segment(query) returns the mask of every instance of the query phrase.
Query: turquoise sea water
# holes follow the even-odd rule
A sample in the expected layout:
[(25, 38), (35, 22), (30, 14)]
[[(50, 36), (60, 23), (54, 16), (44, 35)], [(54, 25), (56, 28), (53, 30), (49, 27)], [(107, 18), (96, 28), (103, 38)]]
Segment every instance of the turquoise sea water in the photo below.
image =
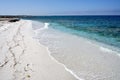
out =
[(56, 29), (66, 32), (79, 36), (85, 37), (91, 39), (107, 44), (115, 47), (120, 48), (120, 16), (40, 16), (38, 17), (29, 17), (28, 19), (36, 20), (44, 22), (48, 22), (50, 23), (50, 27)]
[(50, 16), (44, 17), (46, 16), (41, 16), (39, 17), (34, 17), (24, 18), (27, 19), (32, 20), (33, 24), (33, 29), (35, 32), (35, 36), (34, 38), (38, 39), (40, 43), (44, 45), (49, 49), (51, 56), (52, 56), (59, 62), (63, 64), (76, 75), (79, 79), (86, 80), (120, 80), (120, 57), (117, 55), (119, 55), (120, 45), (120, 17), (118, 16)]

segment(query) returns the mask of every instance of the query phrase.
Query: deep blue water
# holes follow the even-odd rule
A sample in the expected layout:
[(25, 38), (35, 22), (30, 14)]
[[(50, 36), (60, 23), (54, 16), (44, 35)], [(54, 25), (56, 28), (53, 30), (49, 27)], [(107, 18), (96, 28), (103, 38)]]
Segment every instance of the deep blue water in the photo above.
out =
[(95, 40), (100, 42), (105, 43), (109, 45), (111, 45), (118, 48), (119, 50), (120, 46), (120, 16), (30, 16), (32, 17), (27, 17), (24, 19), (36, 20), (44, 22), (48, 22), (50, 23), (50, 27), (61, 31), (69, 33), (75, 35), (84, 37)]

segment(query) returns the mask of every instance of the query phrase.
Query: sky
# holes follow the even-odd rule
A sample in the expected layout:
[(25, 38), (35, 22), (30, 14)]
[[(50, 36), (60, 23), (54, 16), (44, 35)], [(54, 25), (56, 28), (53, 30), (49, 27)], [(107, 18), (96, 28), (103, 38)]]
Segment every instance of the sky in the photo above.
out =
[(120, 15), (120, 0), (0, 0), (0, 15)]

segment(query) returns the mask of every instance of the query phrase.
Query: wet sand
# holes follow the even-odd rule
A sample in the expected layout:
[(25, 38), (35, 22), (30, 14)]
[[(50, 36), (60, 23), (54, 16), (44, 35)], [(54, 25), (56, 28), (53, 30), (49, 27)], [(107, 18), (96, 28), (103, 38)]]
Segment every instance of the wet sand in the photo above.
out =
[(32, 38), (34, 35), (32, 28), (32, 24), (31, 21), (23, 20), (18, 21), (20, 22), (10, 23), (4, 23), (0, 28), (0, 80), (77, 80), (74, 76), (65, 70), (64, 66), (63, 66), (59, 64), (50, 57), (47, 48), (42, 45), (36, 40)]

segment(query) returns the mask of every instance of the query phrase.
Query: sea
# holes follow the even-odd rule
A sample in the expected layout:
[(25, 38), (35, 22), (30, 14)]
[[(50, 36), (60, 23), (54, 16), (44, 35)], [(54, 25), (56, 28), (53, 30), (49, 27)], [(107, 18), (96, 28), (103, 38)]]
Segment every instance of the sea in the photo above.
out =
[(22, 19), (32, 20), (33, 24), (32, 22), (33, 29), (35, 32), (35, 36), (34, 38), (38, 39), (40, 43), (47, 47), (50, 52), (50, 55), (56, 60), (63, 65), (67, 70), (68, 71), (79, 80), (120, 80), (120, 16), (109, 16), (104, 15), (100, 16), (33, 16), (25, 17)]

